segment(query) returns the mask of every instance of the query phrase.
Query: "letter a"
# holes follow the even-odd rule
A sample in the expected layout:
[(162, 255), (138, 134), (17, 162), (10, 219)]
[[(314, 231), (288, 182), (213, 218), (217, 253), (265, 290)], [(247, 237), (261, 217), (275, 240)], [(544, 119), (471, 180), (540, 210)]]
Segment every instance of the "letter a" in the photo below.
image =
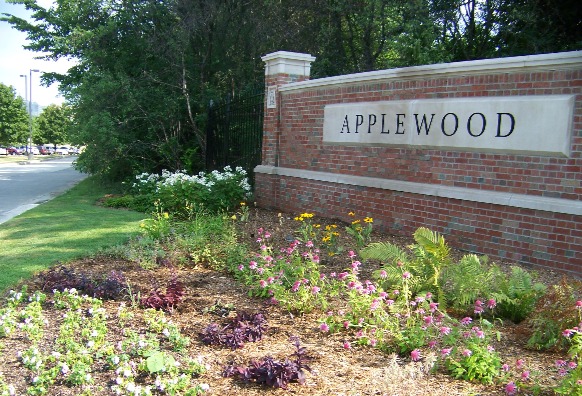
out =
[(350, 133), (348, 119), (348, 115), (346, 115), (344, 119), (342, 130), (341, 129), (340, 133), (344, 133), (344, 128), (346, 129), (346, 133)]

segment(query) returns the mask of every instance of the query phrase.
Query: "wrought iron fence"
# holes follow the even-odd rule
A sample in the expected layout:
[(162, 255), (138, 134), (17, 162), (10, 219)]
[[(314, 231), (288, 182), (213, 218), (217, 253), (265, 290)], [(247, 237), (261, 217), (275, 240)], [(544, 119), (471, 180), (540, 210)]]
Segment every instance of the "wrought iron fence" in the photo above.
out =
[(206, 162), (207, 170), (223, 169), (227, 165), (234, 167), (240, 166), (247, 171), (252, 182), (252, 171), (255, 166), (261, 163), (262, 133), (263, 129), (264, 87), (243, 95), (228, 96), (219, 103), (211, 103), (208, 112)]

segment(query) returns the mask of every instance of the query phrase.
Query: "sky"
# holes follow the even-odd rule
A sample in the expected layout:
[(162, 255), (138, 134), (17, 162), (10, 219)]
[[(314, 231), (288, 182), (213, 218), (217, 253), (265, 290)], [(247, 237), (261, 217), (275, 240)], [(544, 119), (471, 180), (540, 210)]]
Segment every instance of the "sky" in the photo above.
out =
[[(33, 58), (39, 54), (22, 48), (27, 44), (26, 34), (13, 29), (7, 22), (0, 22), (0, 82), (6, 85), (14, 87), (17, 95), (26, 98), (25, 91), (25, 79), (19, 75), (27, 75), (26, 80), (30, 80), (30, 69), (37, 69), (41, 71), (65, 73), (74, 63), (65, 59), (57, 61), (46, 61)], [(54, 83), (50, 87), (40, 86), (40, 73), (32, 72), (32, 101), (44, 106), (51, 104), (61, 104), (65, 100), (58, 94), (58, 84)], [(4, 0), (0, 0), (0, 14), (7, 13), (26, 19), (30, 18), (30, 13), (21, 5), (9, 4)], [(38, 0), (37, 3), (46, 8), (50, 7), (52, 0)]]

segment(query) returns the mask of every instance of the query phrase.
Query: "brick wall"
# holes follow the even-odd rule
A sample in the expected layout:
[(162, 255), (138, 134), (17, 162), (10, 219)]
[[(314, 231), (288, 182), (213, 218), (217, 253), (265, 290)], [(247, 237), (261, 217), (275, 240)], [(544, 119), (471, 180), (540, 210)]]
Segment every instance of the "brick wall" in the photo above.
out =
[[(266, 109), (264, 125), (263, 164), (255, 169), (256, 198), (259, 205), (293, 213), (308, 211), (324, 216), (348, 221), (347, 211), (354, 210), (361, 216), (372, 216), (376, 227), (395, 234), (411, 235), (421, 225), (442, 233), (451, 245), (465, 250), (520, 262), (527, 265), (551, 268), (582, 277), (582, 52), (567, 53), (417, 67), (299, 82), (309, 77), (278, 73), (266, 76), (267, 86), (278, 86), (277, 108)], [(323, 143), (324, 106), (329, 104), (417, 99), (520, 96), (527, 95), (565, 95), (576, 95), (572, 124), (571, 155), (566, 157), (428, 149), (410, 147), (336, 145)]]

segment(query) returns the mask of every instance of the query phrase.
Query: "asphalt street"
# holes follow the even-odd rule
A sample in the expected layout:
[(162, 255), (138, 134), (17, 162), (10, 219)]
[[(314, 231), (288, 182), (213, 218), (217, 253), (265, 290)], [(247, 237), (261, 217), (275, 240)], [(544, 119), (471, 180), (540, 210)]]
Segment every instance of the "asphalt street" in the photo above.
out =
[(23, 158), (22, 163), (0, 163), (0, 224), (18, 215), (47, 201), (69, 189), (88, 175), (79, 172), (71, 166), (76, 157), (67, 157), (69, 156), (42, 161), (34, 160), (29, 163)]

